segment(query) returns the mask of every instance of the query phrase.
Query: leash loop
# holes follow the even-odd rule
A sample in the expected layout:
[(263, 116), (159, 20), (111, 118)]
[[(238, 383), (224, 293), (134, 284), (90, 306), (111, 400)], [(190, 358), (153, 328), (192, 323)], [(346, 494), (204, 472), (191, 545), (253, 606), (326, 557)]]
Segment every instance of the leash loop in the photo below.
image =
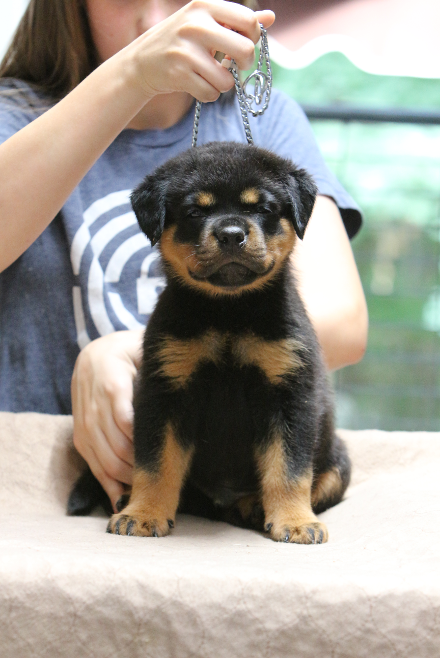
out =
[[(230, 70), (233, 76), (240, 110), (246, 138), (249, 145), (253, 145), (253, 139), (248, 115), (249, 111), (254, 117), (262, 115), (268, 107), (270, 100), (272, 85), (272, 74), (266, 29), (260, 24), (261, 34), (260, 51), (258, 65), (257, 69), (247, 77), (243, 84), (240, 81), (236, 63), (232, 58), (231, 62), (231, 66)], [(192, 146), (196, 148), (198, 135), (199, 125), (202, 103), (198, 100), (196, 103), (192, 141)], [(253, 84), (253, 93), (247, 91), (248, 86)], [(265, 64), (266, 72), (262, 70)]]

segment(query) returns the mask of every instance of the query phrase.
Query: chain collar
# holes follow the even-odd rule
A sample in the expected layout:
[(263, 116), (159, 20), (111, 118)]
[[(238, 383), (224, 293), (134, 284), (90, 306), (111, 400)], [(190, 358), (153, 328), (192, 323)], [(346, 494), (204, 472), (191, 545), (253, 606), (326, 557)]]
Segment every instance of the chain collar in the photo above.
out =
[[(248, 111), (255, 117), (263, 114), (266, 110), (269, 104), (272, 86), (272, 74), (267, 37), (267, 32), (264, 27), (260, 24), (261, 32), (261, 39), (260, 52), (257, 70), (247, 77), (245, 81), (241, 84), (235, 60), (231, 60), (231, 72), (234, 78), (235, 86), (242, 119), (247, 141), (250, 146), (254, 144), (249, 121)], [(192, 142), (193, 147), (197, 147), (197, 142), (199, 125), (202, 103), (197, 100), (195, 111)], [(247, 88), (252, 82), (254, 85), (254, 93), (248, 93)], [(264, 64), (267, 72), (262, 71)], [(256, 109), (253, 108), (255, 103)]]

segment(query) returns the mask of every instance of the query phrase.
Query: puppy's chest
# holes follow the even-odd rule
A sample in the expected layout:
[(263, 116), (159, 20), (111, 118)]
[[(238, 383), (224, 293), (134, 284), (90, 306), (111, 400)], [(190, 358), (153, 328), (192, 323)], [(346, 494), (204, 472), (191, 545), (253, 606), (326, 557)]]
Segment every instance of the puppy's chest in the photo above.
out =
[(288, 375), (294, 375), (303, 365), (300, 353), (304, 348), (301, 342), (291, 337), (275, 340), (268, 340), (250, 331), (239, 335), (210, 329), (198, 337), (183, 339), (172, 336), (163, 336), (158, 340), (156, 355), (159, 373), (166, 378), (173, 389), (181, 389), (186, 387), (198, 377), (207, 365), (226, 377), (239, 375), (244, 369), (257, 368), (263, 377), (272, 385), (282, 384)]

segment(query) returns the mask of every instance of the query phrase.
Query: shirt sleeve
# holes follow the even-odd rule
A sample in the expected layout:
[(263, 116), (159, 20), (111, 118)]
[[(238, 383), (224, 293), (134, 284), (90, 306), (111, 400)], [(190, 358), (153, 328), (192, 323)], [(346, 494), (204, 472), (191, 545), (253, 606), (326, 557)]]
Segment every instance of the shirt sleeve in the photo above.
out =
[[(255, 135), (256, 141), (259, 145), (269, 149), (281, 156), (291, 160), (297, 165), (307, 170), (313, 177), (318, 187), (318, 193), (333, 198), (339, 209), (348, 235), (351, 239), (360, 229), (362, 222), (362, 216), (358, 206), (329, 169), (320, 151), (308, 119), (298, 104), (289, 97), (274, 89), (268, 111), (252, 123), (252, 129)], [(257, 124), (258, 133), (254, 128)]]
[(0, 80), (0, 144), (4, 142), (47, 110), (50, 105), (29, 86), (17, 80), (5, 79), (7, 80)]

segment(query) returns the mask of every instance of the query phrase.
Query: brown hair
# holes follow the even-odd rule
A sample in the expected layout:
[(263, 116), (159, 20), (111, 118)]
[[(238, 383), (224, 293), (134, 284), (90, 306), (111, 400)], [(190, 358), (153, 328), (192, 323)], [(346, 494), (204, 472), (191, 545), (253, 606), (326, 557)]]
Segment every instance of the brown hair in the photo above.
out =
[[(98, 63), (97, 53), (92, 38), (83, 0), (31, 0), (20, 22), (10, 45), (0, 65), (0, 78), (16, 78), (36, 86), (55, 99), (59, 99), (66, 95), (91, 73)], [(255, 10), (257, 0), (233, 0)]]
[(11, 43), (0, 65), (0, 78), (17, 78), (39, 87), (54, 98), (61, 98), (78, 85), (97, 66), (97, 57), (90, 31), (86, 12), (81, 0), (31, 0), (19, 24)]

